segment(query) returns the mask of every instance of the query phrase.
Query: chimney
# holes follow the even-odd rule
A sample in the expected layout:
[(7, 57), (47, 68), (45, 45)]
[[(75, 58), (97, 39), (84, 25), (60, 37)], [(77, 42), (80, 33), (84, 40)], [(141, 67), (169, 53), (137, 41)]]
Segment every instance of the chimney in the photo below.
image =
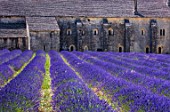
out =
[[(138, 15), (137, 6), (137, 0), (134, 0), (134, 14), (137, 15)], [(169, 1), (170, 1), (170, 0), (169, 0)]]

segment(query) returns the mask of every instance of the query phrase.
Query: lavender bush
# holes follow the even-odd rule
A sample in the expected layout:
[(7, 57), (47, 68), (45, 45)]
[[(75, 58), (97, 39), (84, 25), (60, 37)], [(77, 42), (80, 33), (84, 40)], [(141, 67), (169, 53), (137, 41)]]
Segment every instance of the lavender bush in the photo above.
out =
[(0, 65), (0, 89), (2, 87), (7, 80), (13, 76), (14, 72), (12, 68), (5, 64), (1, 64), (3, 65)]
[(12, 59), (13, 59), (21, 54), (23, 52), (20, 50), (14, 50), (9, 53), (5, 53), (5, 54), (0, 56), (0, 64), (2, 64)]
[(50, 70), (51, 72), (52, 84), (52, 88), (54, 93), (53, 98), (53, 107), (55, 111), (60, 112), (84, 112), (113, 112), (112, 108), (104, 101), (99, 99), (84, 83), (83, 80), (80, 79), (63, 61), (57, 52), (53, 51), (50, 51), (49, 54), (51, 58), (51, 63), (52, 65)]
[[(136, 85), (121, 78), (115, 77), (107, 72), (103, 70), (98, 67), (91, 64), (89, 64), (79, 59), (74, 55), (70, 53), (66, 52), (62, 52), (62, 53), (69, 62), (81, 75), (83, 79), (86, 83), (90, 84), (94, 87), (100, 88), (102, 90), (107, 94), (111, 95), (113, 99), (113, 101), (118, 102), (119, 102), (120, 106), (126, 110), (127, 111), (135, 112), (136, 111), (161, 111), (165, 112), (170, 110), (170, 99), (163, 96), (158, 95), (153, 93), (147, 89), (141, 86)], [(162, 105), (160, 105), (160, 100), (162, 103)]]
[(25, 51), (19, 56), (5, 63), (6, 64), (10, 66), (16, 71), (18, 71), (24, 64), (30, 60), (33, 54), (33, 51), (27, 50)]
[(170, 75), (168, 75), (169, 73), (162, 70), (160, 70), (156, 68), (151, 68), (141, 65), (133, 64), (127, 63), (127, 62), (120, 59), (120, 60), (115, 59), (114, 56), (109, 56), (101, 55), (98, 53), (92, 52), (88, 52), (89, 55), (90, 53), (90, 55), (98, 58), (104, 61), (113, 63), (117, 65), (125, 67), (136, 71), (142, 74), (152, 76), (150, 77), (155, 77), (167, 80), (170, 80)]
[(143, 75), (127, 68), (117, 65), (116, 65), (113, 63), (106, 62), (98, 59), (96, 58), (91, 57), (90, 55), (79, 52), (72, 52), (75, 54), (80, 58), (84, 60), (100, 67), (102, 67), (99, 69), (104, 69), (111, 73), (112, 74), (117, 77), (119, 77), (131, 82), (135, 83), (135, 84), (143, 86), (148, 89), (155, 93), (156, 93), (167, 96), (168, 97), (170, 97), (170, 82), (166, 80), (159, 79), (155, 77), (151, 77)]
[(2, 49), (4, 50), (0, 50), (0, 56), (7, 53), (9, 53), (11, 52), (7, 49)]
[(19, 75), (3, 88), (0, 91), (0, 110), (3, 112), (7, 112), (22, 111), (37, 112), (38, 110), (39, 105), (40, 101), (40, 92), (44, 74), (45, 74), (45, 70), (44, 66), (45, 64), (45, 60), (46, 60), (44, 56), (45, 52), (43, 53), (42, 51), (41, 55), (35, 57), (24, 69)]

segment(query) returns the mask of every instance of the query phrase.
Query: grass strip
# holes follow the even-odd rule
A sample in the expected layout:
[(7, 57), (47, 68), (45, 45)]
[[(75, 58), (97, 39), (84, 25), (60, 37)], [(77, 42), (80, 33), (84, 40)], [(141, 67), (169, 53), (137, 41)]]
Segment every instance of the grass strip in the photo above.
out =
[(46, 62), (45, 66), (46, 74), (45, 74), (42, 86), (41, 93), (41, 98), (39, 110), (41, 112), (52, 112), (53, 110), (51, 102), (52, 102), (52, 95), (53, 95), (51, 87), (51, 83), (50, 70), (50, 64), (51, 66), (50, 62), (50, 58), (48, 54), (46, 54)]

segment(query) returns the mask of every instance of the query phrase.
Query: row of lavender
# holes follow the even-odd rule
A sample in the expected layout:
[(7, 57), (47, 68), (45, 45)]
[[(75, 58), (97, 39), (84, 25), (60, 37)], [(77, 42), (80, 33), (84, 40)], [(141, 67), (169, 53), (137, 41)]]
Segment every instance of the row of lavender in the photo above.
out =
[[(127, 60), (127, 58), (125, 62), (123, 58), (121, 58), (121, 55), (123, 54), (119, 54), (119, 59), (116, 58), (115, 55), (112, 54), (108, 55), (107, 53), (103, 54), (104, 53), (98, 53), (88, 52), (89, 55), (90, 53), (90, 55), (95, 57), (97, 56), (98, 58), (107, 62), (110, 62), (115, 64), (118, 65), (131, 69), (143, 74), (153, 77), (162, 78), (160, 79), (170, 80), (170, 76), (168, 75), (169, 73), (156, 67), (153, 66), (158, 65), (158, 63), (156, 62), (152, 62), (152, 66), (149, 66), (149, 68), (146, 64), (142, 63), (140, 64), (137, 62), (141, 62), (136, 59), (137, 58), (136, 56), (135, 60), (131, 61), (127, 61)], [(149, 60), (146, 60), (145, 63), (149, 63)], [(127, 56), (129, 55), (126, 52)], [(131, 60), (130, 57), (128, 60)], [(168, 67), (163, 67), (166, 68)]]
[(54, 94), (52, 98), (53, 100), (53, 107), (54, 111), (61, 112), (103, 112), (113, 112), (112, 108), (104, 101), (99, 99), (88, 87), (75, 73), (70, 67), (66, 65), (60, 56), (56, 51), (50, 51), (49, 54), (51, 58), (51, 69), (50, 67), (52, 82), (52, 86), (53, 94)]
[[(168, 64), (168, 62), (170, 59), (169, 57), (169, 59), (165, 56), (167, 55), (159, 55), (147, 54), (149, 55), (143, 54), (139, 54), (141, 53), (134, 55), (130, 54), (132, 53), (127, 54), (127, 53), (125, 54), (123, 53), (119, 56), (113, 53), (111, 53), (106, 56), (109, 56), (116, 58), (114, 59), (119, 59), (116, 61), (126, 62), (126, 63), (134, 68), (134, 67), (138, 68), (142, 68), (143, 70), (139, 71), (140, 72), (145, 74), (154, 73), (152, 74), (157, 74), (157, 77), (162, 78), (168, 80), (170, 80), (170, 77), (166, 77), (170, 70), (170, 61)], [(147, 68), (147, 72), (142, 71)], [(159, 75), (161, 71), (161, 76), (158, 75), (158, 73)], [(151, 69), (148, 70), (148, 68), (149, 68)]]
[[(142, 74), (137, 73), (134, 71), (132, 71), (125, 67), (121, 66), (124, 62), (118, 62), (121, 64), (116, 63), (115, 65), (113, 61), (111, 60), (115, 59), (108, 56), (109, 57), (103, 57), (102, 56), (102, 60), (98, 60), (100, 59), (101, 55), (89, 52), (90, 56), (87, 55), (83, 53), (79, 53), (75, 52), (74, 53), (62, 52), (62, 54), (68, 61), (80, 74), (82, 78), (86, 83), (98, 88), (98, 89), (102, 91), (106, 94), (112, 97), (112, 101), (117, 102), (118, 102), (120, 106), (126, 110), (134, 112), (135, 111), (161, 111), (165, 112), (170, 110), (170, 99), (167, 97), (169, 93), (167, 93), (169, 82), (164, 80), (160, 80), (157, 78), (153, 78), (143, 75), (146, 77), (142, 77)], [(158, 85), (152, 85), (152, 81), (158, 82)], [(85, 60), (78, 59), (78, 55), (80, 59), (81, 58)], [(105, 60), (109, 61), (110, 59), (110, 62), (106, 62)], [(166, 96), (161, 96), (160, 94), (162, 94)], [(163, 87), (158, 87), (160, 86), (159, 83)], [(162, 84), (161, 81), (165, 81)], [(105, 54), (100, 54), (103, 55)], [(98, 55), (100, 56), (95, 56)]]
[[(16, 112), (14, 111), (20, 112), (22, 111), (27, 112), (25, 111), (37, 112), (38, 110), (39, 105), (40, 101), (40, 92), (43, 79), (45, 73), (45, 69), (44, 67), (46, 60), (46, 53), (43, 51), (37, 51), (36, 55), (32, 61), (26, 66), (20, 74), (13, 79), (13, 80), (0, 90), (0, 111), (5, 112)], [(22, 59), (18, 57), (17, 60)], [(14, 61), (11, 61), (11, 65), (13, 62)]]
[[(143, 86), (148, 89), (155, 93), (169, 97), (170, 97), (170, 82), (167, 80), (162, 79), (145, 75), (139, 73), (135, 71), (130, 69), (131, 66), (129, 65), (130, 66), (124, 66), (124, 63), (125, 63), (125, 65), (129, 64), (121, 61), (123, 62), (116, 63), (115, 61), (111, 61), (114, 60), (109, 57), (111, 57), (110, 54), (106, 60), (106, 56), (103, 56), (103, 58), (101, 53), (101, 55), (98, 53), (89, 53), (85, 54), (78, 52), (74, 52), (78, 57), (84, 60), (100, 67), (102, 68), (100, 69), (104, 69), (108, 72), (117, 77), (119, 77), (131, 82), (132, 82), (138, 85)], [(110, 61), (106, 61), (109, 59), (110, 59)], [(151, 72), (150, 74), (152, 75)], [(94, 58), (95, 56), (95, 60)], [(149, 69), (148, 67), (147, 69)]]
[[(99, 112), (101, 111), (106, 112), (110, 112), (114, 111), (108, 103), (104, 101), (99, 99), (95, 94), (88, 86), (92, 88), (97, 88), (98, 91), (101, 91), (112, 99), (112, 103), (118, 103), (117, 107), (118, 106), (122, 107), (123, 110), (135, 112), (136, 111), (157, 111), (168, 112), (170, 109), (170, 86), (169, 88), (170, 83), (167, 76), (157, 75), (153, 71), (150, 75), (149, 72), (141, 72), (136, 68), (142, 67), (142, 63), (145, 68), (149, 70), (148, 66), (152, 63), (160, 62), (159, 68), (162, 64), (164, 67), (159, 70), (168, 69), (168, 62), (164, 63), (161, 63), (160, 59), (154, 56), (153, 60), (148, 60), (148, 64), (143, 61), (149, 55), (139, 54), (118, 54), (108, 53), (86, 52), (87, 53), (75, 52), (70, 53), (68, 52), (62, 52), (60, 56), (56, 51), (50, 51), (49, 53), (51, 60), (51, 65), (50, 70), (52, 81), (52, 91), (53, 89), (52, 103), (54, 111), (61, 112), (76, 111)], [(8, 84), (0, 90), (0, 111), (7, 111), (11, 112), (16, 111), (38, 111), (40, 100), (40, 92), (45, 71), (44, 65), (46, 60), (45, 56), (47, 55), (42, 51), (38, 51), (35, 58), (29, 63), (19, 75)], [(2, 50), (3, 54), (0, 50), (0, 55), (6, 59), (4, 55), (8, 56), (10, 53), (11, 57), (9, 60), (3, 62), (1, 66), (6, 66), (11, 70), (19, 70), (23, 65), (26, 62), (32, 57), (33, 51), (26, 51), (22, 53), (19, 53), (13, 57), (8, 50)], [(61, 56), (65, 57), (69, 63), (79, 74), (77, 75), (64, 61)], [(165, 55), (165, 59), (169, 60), (169, 57)], [(128, 60), (131, 55), (133, 58)], [(135, 60), (137, 60), (137, 64), (135, 64)], [(158, 56), (163, 57), (162, 54)], [(153, 67), (152, 67), (155, 71), (157, 70)]]
[(0, 52), (0, 63), (1, 61), (0, 68), (0, 86), (1, 88), (4, 84), (6, 82), (11, 78), (13, 77), (14, 73), (20, 69), (24, 64), (30, 60), (33, 54), (33, 52), (28, 50), (23, 52), (19, 50), (15, 50), (10, 52), (7, 50), (3, 50), (1, 51)]

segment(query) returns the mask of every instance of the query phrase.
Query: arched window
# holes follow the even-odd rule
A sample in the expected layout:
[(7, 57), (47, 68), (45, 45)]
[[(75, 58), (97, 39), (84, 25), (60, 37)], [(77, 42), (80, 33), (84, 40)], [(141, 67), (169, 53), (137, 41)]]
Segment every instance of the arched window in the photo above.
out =
[(113, 30), (114, 29), (110, 29), (109, 28), (108, 33), (109, 36), (114, 35)]
[(164, 35), (163, 34), (163, 30), (161, 28), (160, 30), (160, 36)]
[(142, 36), (145, 35), (145, 30), (143, 29), (142, 28), (141, 33)]
[(44, 44), (44, 52), (46, 48)]
[(72, 33), (71, 29), (67, 29), (67, 35), (71, 35)]
[(165, 29), (160, 29), (160, 36), (165, 36), (166, 32), (165, 34)]
[(78, 32), (79, 34), (84, 36), (85, 35), (85, 31), (83, 30), (79, 30)]
[(83, 29), (82, 33), (83, 37), (85, 35), (85, 31)]
[(85, 46), (84, 49), (84, 51), (88, 51), (88, 46)]
[(93, 35), (98, 35), (98, 29), (94, 29), (93, 31)]
[(90, 19), (88, 19), (88, 22), (90, 22)]
[(163, 36), (165, 36), (165, 29), (163, 29)]

